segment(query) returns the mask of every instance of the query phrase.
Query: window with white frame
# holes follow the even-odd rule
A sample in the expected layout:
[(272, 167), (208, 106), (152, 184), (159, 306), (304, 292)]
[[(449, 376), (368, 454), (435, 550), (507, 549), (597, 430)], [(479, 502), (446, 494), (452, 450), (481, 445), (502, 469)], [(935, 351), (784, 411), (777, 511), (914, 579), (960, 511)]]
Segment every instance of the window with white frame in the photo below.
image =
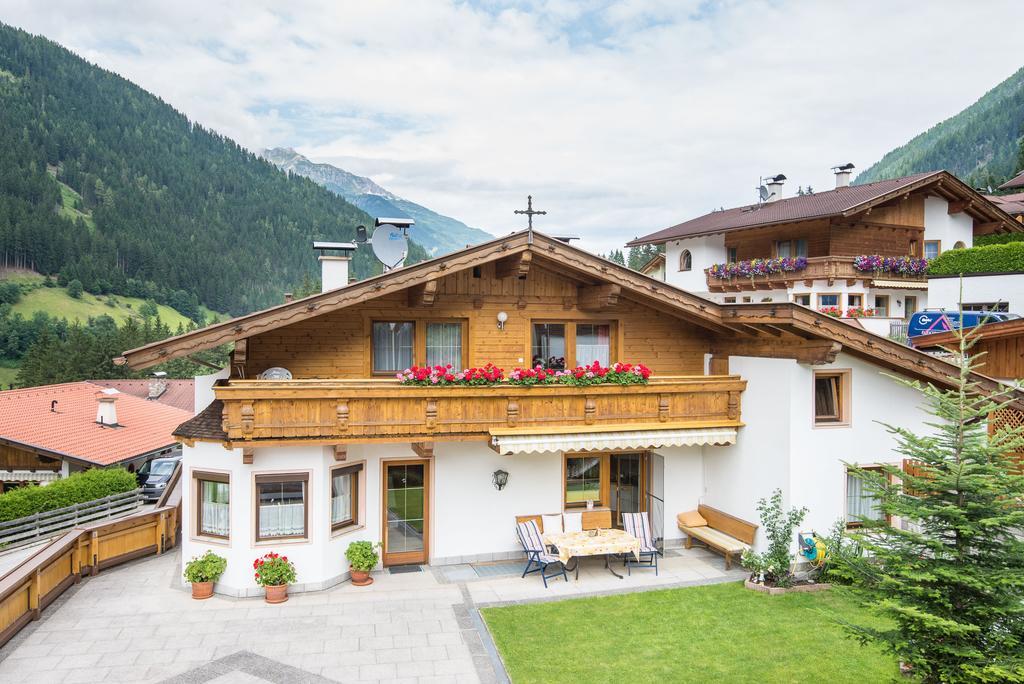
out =
[(794, 303), (804, 306), (809, 307), (811, 306), (811, 293), (799, 293), (793, 295), (793, 299)]

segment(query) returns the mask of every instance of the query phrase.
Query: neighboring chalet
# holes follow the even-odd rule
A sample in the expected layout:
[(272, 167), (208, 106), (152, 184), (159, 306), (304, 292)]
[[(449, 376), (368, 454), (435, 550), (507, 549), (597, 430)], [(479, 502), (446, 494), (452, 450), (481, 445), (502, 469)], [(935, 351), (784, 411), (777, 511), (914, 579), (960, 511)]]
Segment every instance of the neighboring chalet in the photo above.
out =
[(88, 380), (88, 382), (107, 388), (113, 388), (123, 393), (147, 400), (174, 407), (194, 415), (195, 395), (193, 380), (175, 380), (158, 377), (147, 379)]
[[(888, 334), (890, 320), (902, 321), (927, 305), (928, 284), (921, 259), (933, 259), (946, 250), (972, 246), (976, 235), (1024, 230), (1012, 216), (946, 171), (936, 171), (860, 185), (850, 185), (851, 167), (837, 167), (835, 190), (783, 198), (784, 176), (773, 179), (767, 186), (768, 199), (762, 203), (715, 211), (632, 241), (628, 246), (652, 244), (665, 245), (665, 282), (722, 303), (791, 302), (845, 316), (862, 316), (868, 308), (873, 317), (859, 319), (872, 332)], [(752, 260), (789, 260), (784, 269), (777, 268), (781, 261), (766, 266), (770, 273), (758, 274)], [(890, 257), (886, 267), (881, 260), (857, 259), (858, 257)]]
[(121, 466), (134, 471), (148, 460), (173, 453), (180, 449), (179, 441), (171, 434), (178, 424), (192, 417), (192, 412), (134, 396), (91, 382), (73, 382), (0, 392), (0, 486), (5, 488), (33, 483), (46, 483), (80, 470), (96, 467)]
[[(1024, 318), (977, 326), (969, 331), (970, 339), (976, 339), (969, 353), (977, 359), (976, 371), (990, 377), (1010, 381), (1024, 380)], [(919, 349), (931, 349), (940, 348), (952, 352), (959, 351), (959, 339), (953, 330), (910, 338), (913, 345)]]
[[(233, 341), (231, 368), (196, 380), (198, 415), (175, 430), (183, 444), (183, 559), (213, 550), (229, 559), (217, 591), (234, 595), (259, 595), (251, 571), (253, 558), (273, 549), (297, 564), (300, 590), (324, 588), (347, 578), (344, 550), (352, 540), (383, 541), (383, 565), (440, 564), (522, 558), (514, 533), (515, 516), (585, 509), (587, 498), (619, 524), (622, 512), (649, 511), (658, 543), (668, 547), (682, 543), (674, 516), (704, 503), (746, 519), (756, 519), (756, 500), (781, 487), (789, 504), (809, 506), (808, 529), (826, 530), (836, 519), (853, 519), (871, 506), (848, 477), (844, 462), (901, 463), (881, 419), (912, 429), (926, 431), (919, 393), (898, 384), (882, 371), (947, 385), (958, 371), (946, 362), (789, 302), (729, 306), (708, 300), (529, 230), (123, 353), (118, 362), (140, 369)], [(654, 372), (648, 384), (427, 386), (402, 385), (395, 375), (413, 365), (451, 364), (456, 369), (494, 364), (505, 371), (532, 366), (535, 358), (550, 371), (585, 364), (643, 363)], [(978, 378), (990, 390), (998, 383)]]

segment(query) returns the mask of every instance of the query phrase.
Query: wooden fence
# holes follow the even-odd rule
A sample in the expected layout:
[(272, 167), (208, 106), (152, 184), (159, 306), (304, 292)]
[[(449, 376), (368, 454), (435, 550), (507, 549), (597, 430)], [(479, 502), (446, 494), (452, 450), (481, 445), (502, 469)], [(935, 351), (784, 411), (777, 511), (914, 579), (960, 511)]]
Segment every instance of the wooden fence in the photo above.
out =
[(180, 464), (154, 510), (141, 511), (121, 518), (79, 525), (52, 541), (0, 578), (0, 646), (7, 643), (29, 622), (40, 618), (41, 612), (69, 587), (79, 582), (83, 577), (95, 575), (102, 570), (147, 555), (162, 554), (177, 543), (181, 509)]
[(27, 544), (31, 544), (77, 525), (127, 513), (137, 508), (141, 502), (141, 488), (132, 491), (115, 494), (99, 499), (58, 509), (43, 512), (6, 522), (0, 523), (0, 545), (5, 549), (16, 548)]

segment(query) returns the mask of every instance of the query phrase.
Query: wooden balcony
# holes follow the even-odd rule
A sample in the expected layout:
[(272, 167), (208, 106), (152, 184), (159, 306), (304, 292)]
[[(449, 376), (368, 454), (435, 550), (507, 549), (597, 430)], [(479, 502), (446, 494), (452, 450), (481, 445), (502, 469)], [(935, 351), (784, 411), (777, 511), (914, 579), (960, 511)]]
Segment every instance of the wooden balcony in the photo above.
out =
[(334, 380), (302, 379), (285, 381), (231, 380), (215, 387), (216, 397), (223, 401), (223, 426), (230, 442), (275, 442), (312, 441), (323, 443), (419, 441), (471, 439), (486, 439), (493, 428), (531, 428), (554, 429), (640, 425), (702, 428), (740, 425), (740, 395), (747, 383), (737, 376), (654, 377), (647, 385), (577, 387), (554, 385), (528, 387), (515, 385), (426, 387), (400, 385), (394, 380)]
[(807, 267), (800, 271), (749, 277), (739, 277), (727, 280), (715, 279), (706, 272), (707, 287), (709, 292), (724, 292), (762, 290), (787, 289), (803, 281), (809, 288), (814, 280), (827, 280), (831, 287), (837, 280), (846, 280), (849, 286), (855, 281), (863, 280), (868, 287), (874, 286), (874, 280), (896, 281), (919, 284), (926, 287), (927, 277), (923, 275), (878, 274), (859, 271), (853, 265), (854, 257), (850, 256), (809, 257)]

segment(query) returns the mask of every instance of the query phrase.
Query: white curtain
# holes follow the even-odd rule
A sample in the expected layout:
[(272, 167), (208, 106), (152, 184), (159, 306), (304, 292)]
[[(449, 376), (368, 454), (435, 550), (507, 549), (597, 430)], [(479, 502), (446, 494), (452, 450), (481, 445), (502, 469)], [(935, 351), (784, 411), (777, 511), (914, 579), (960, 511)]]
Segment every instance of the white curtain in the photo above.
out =
[(335, 476), (333, 479), (331, 505), (332, 509), (331, 516), (332, 523), (343, 522), (349, 520), (353, 517), (352, 508), (351, 482), (354, 475), (349, 474)]
[(609, 364), (610, 356), (610, 325), (579, 324), (577, 328), (576, 341), (576, 359), (577, 365), (588, 365), (596, 361), (606, 368)]
[(374, 322), (372, 331), (373, 343), (373, 371), (378, 372), (404, 370), (412, 365), (413, 359), (413, 324), (409, 322)]
[(201, 484), (202, 490), (201, 533), (224, 536), (228, 536), (230, 524), (229, 513), (229, 487), (227, 483), (202, 480)]
[(853, 523), (862, 521), (866, 519), (880, 519), (882, 515), (878, 499), (867, 492), (863, 481), (851, 473), (847, 473), (847, 522)]
[(453, 369), (462, 370), (462, 341), (461, 337), (462, 325), (458, 323), (429, 323), (427, 327), (426, 346), (426, 364), (431, 366), (452, 364)]
[(262, 538), (301, 535), (305, 534), (304, 525), (304, 504), (300, 503), (294, 504), (284, 504), (272, 503), (270, 504), (261, 504), (259, 516), (260, 524), (259, 536)]

